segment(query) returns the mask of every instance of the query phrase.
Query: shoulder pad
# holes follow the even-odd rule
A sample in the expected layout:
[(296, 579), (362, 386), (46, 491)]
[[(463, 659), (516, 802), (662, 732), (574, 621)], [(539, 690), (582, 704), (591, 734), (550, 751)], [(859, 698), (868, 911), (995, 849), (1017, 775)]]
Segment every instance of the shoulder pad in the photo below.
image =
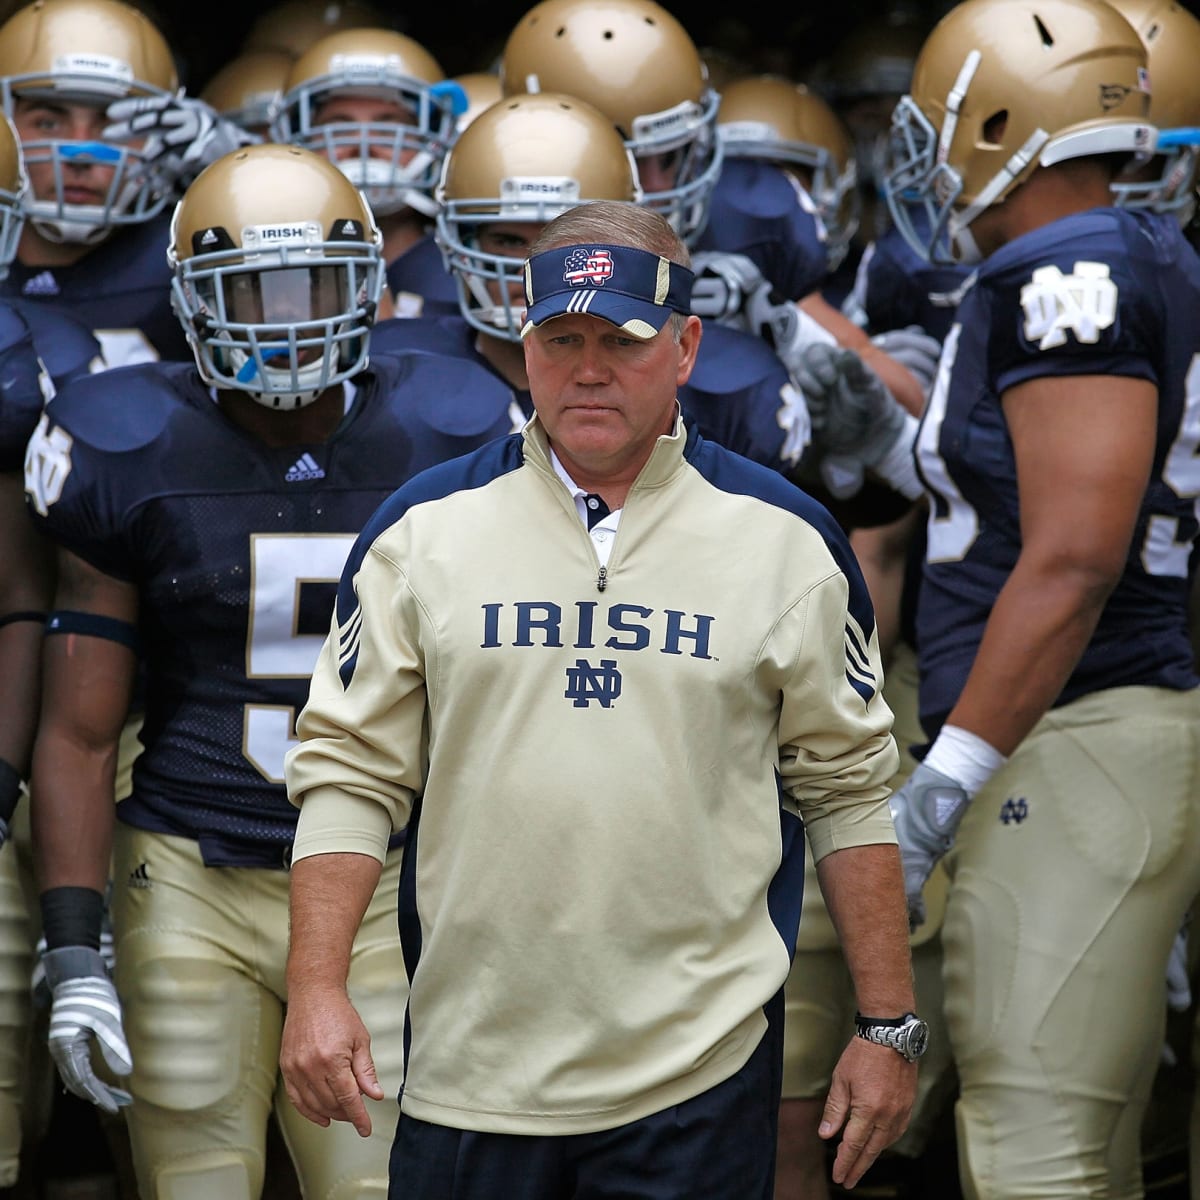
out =
[(388, 318), (376, 324), (370, 334), (370, 352), (396, 353), (411, 350), (421, 350), (459, 356), (471, 353), (471, 328), (461, 317), (433, 316), (422, 316), (409, 318)]
[(13, 303), (26, 322), (32, 334), (34, 347), (58, 388), (75, 375), (89, 374), (95, 368), (94, 364), (104, 365), (99, 341), (87, 326), (66, 312), (46, 305), (17, 301)]
[(707, 393), (718, 395), (738, 392), (749, 388), (774, 375), (786, 378), (786, 369), (772, 349), (761, 337), (712, 321), (705, 320), (697, 360), (687, 386)]
[(372, 356), (372, 365), (393, 396), (400, 395), (405, 406), (412, 407), (430, 428), (440, 433), (457, 437), (478, 437), (505, 420), (514, 399), (512, 390), (490, 371), (474, 362), (457, 356), (427, 351), (410, 351)]
[(782, 167), (758, 160), (726, 158), (714, 190), (714, 202), (719, 200), (720, 205), (760, 220), (775, 220), (791, 216), (801, 202), (795, 185)]
[(112, 453), (130, 452), (150, 444), (161, 436), (173, 413), (179, 411), (182, 395), (177, 380), (194, 375), (195, 368), (185, 363), (146, 363), (113, 369), (72, 379), (51, 401), (46, 410), (54, 423), (63, 427), (75, 438), (97, 450)]
[(19, 305), (10, 299), (0, 300), (0, 354), (23, 342), (32, 344), (32, 335), (30, 327), (20, 310)]

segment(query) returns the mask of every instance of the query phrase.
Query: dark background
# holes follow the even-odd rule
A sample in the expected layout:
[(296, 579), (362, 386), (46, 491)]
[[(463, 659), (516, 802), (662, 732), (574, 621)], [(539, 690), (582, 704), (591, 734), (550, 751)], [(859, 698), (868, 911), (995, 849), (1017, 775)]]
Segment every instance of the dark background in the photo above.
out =
[[(932, 22), (948, 5), (933, 0), (844, 0), (788, 6), (781, 14), (765, 2), (740, 7), (661, 0), (662, 5), (680, 20), (698, 46), (720, 45), (758, 53), (761, 67), (802, 71), (828, 55), (843, 36), (866, 22), (880, 26), (880, 34), (895, 17)], [(511, 28), (534, 2), (458, 0), (397, 5), (386, 1), (376, 6), (391, 17), (391, 26), (417, 40), (438, 59), (448, 75), (486, 69), (499, 53)], [(181, 71), (191, 92), (197, 92), (216, 69), (235, 56), (256, 18), (276, 5), (270, 0), (249, 0), (218, 20), (214, 11), (199, 3), (179, 4), (133, 0), (154, 17), (180, 58)]]

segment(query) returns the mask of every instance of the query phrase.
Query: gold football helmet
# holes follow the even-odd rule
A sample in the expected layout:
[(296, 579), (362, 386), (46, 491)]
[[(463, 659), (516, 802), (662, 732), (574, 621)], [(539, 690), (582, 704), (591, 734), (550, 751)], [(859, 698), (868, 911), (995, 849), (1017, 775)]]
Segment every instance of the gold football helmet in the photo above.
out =
[(369, 333), (384, 282), (381, 234), (362, 195), (328, 159), (298, 147), (267, 143), (238, 150), (219, 159), (196, 177), (175, 207), (167, 257), (174, 270), (171, 299), (194, 353), (200, 374), (213, 387), (246, 392), (267, 408), (285, 410), (307, 406), (329, 387), (352, 376), (367, 364)]
[(1122, 153), (1146, 159), (1153, 153), (1156, 135), (1148, 117), (1150, 99), (1146, 52), (1135, 29), (1106, 0), (963, 0), (938, 23), (924, 45), (915, 66), (911, 93), (896, 106), (885, 190), (895, 224), (914, 248), (934, 262), (975, 261), (980, 257), (969, 227), (979, 214), (1002, 201), (1039, 168), (1075, 158)]
[(453, 82), (458, 84), (463, 90), (466, 100), (466, 108), (456, 117), (456, 133), (460, 134), (481, 112), (502, 97), (501, 83), (498, 73), (481, 71), (461, 74), (453, 78)]
[(727, 158), (751, 158), (800, 168), (804, 188), (822, 222), (831, 271), (841, 264), (858, 227), (860, 206), (853, 146), (848, 131), (825, 100), (800, 84), (778, 76), (756, 75), (731, 82), (722, 93), (717, 128)]
[(642, 198), (632, 154), (609, 118), (582, 100), (558, 93), (509, 96), (485, 109), (462, 133), (446, 158), (437, 196), (439, 207), (434, 233), (447, 265), (455, 277), (461, 311), (471, 326), (492, 335), (520, 342), (524, 259), (486, 251), (480, 244), (480, 234), (489, 224), (513, 222), (540, 226), (576, 205), (602, 199), (639, 203)]
[[(432, 195), (447, 147), (454, 140), (456, 111), (465, 105), (465, 96), (456, 85), (446, 83), (443, 70), (434, 57), (415, 40), (385, 28), (343, 30), (321, 39), (294, 63), (270, 129), (273, 140), (300, 145), (326, 155), (364, 192), (376, 215), (388, 215), (408, 206), (430, 216), (434, 210)], [(337, 100), (357, 97), (391, 103), (395, 115), (383, 120), (350, 119), (337, 113)]]
[(262, 49), (244, 52), (226, 63), (211, 77), (200, 93), (200, 98), (210, 104), (214, 110), (247, 131), (260, 137), (266, 136), (274, 107), (281, 97), (294, 61), (291, 55), (282, 50)]
[[(0, 25), (0, 104), (19, 129), (21, 105), (43, 101), (85, 104), (102, 110), (114, 101), (127, 96), (172, 94), (178, 86), (174, 61), (164, 37), (141, 11), (118, 0), (35, 0)], [(113, 226), (146, 221), (162, 210), (172, 195), (171, 181), (154, 174), (149, 165), (160, 148), (152, 138), (142, 145), (132, 142), (64, 140), (25, 136), (22, 147), (26, 168), (34, 175), (41, 166), (50, 166), (54, 193), (28, 199), (25, 212), (35, 227), (49, 240), (90, 243), (101, 240)], [(112, 169), (112, 176), (98, 204), (74, 204), (65, 199), (71, 167), (94, 166)]]
[(673, 180), (669, 186), (646, 187), (644, 203), (666, 216), (684, 240), (694, 241), (707, 221), (711, 193), (720, 170), (721, 148), (715, 130), (719, 98), (708, 82), (706, 67), (695, 44), (677, 19), (653, 0), (541, 0), (522, 17), (509, 35), (502, 54), (501, 81), (505, 95), (550, 91), (577, 96), (605, 114), (619, 129), (637, 160), (653, 158), (669, 166)]
[(241, 47), (242, 51), (269, 49), (282, 50), (297, 59), (323, 37), (340, 30), (369, 27), (385, 27), (389, 25), (386, 14), (379, 8), (362, 0), (349, 0), (345, 2), (329, 2), (325, 0), (285, 0), (260, 15), (252, 25)]
[(1120, 178), (1112, 187), (1118, 205), (1175, 213), (1181, 224), (1188, 225), (1195, 211), (1197, 182), (1200, 168), (1200, 19), (1174, 0), (1108, 0), (1137, 30), (1146, 46), (1151, 83), (1150, 119), (1159, 131), (1158, 154), (1152, 162), (1157, 171), (1146, 168), (1147, 179)]

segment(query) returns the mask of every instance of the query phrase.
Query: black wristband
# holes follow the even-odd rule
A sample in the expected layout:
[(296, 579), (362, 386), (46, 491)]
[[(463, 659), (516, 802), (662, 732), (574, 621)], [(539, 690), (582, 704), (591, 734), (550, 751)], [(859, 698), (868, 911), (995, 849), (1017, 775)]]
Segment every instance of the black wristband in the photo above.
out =
[(21, 775), (11, 764), (4, 759), (0, 759), (0, 818), (6, 825), (10, 823), (20, 797)]
[(47, 949), (51, 950), (66, 946), (82, 946), (99, 951), (104, 902), (102, 893), (87, 887), (65, 886), (49, 889), (41, 894), (40, 900), (43, 928)]

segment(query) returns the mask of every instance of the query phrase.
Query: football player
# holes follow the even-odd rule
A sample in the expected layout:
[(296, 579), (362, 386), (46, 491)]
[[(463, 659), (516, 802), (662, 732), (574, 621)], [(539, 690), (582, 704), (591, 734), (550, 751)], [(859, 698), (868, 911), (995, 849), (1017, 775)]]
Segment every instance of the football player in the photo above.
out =
[(201, 90), (200, 97), (222, 116), (236, 124), (259, 141), (268, 140), (270, 121), (276, 104), (281, 97), (294, 60), (285, 50), (267, 49), (245, 51), (227, 62), (213, 74)]
[(337, 32), (320, 39), (292, 66), (271, 129), (273, 140), (301, 145), (326, 155), (365, 193), (383, 233), (390, 303), (398, 302), (400, 315), (413, 315), (439, 304), (447, 312), (453, 303), (452, 289), (429, 229), (435, 206), (432, 195), (446, 150), (455, 137), (457, 115), (466, 108), (466, 95), (458, 85), (446, 83), (441, 65), (416, 40), (383, 28), (364, 28)]
[(18, 255), (0, 292), (66, 310), (95, 332), (109, 365), (187, 355), (186, 345), (163, 297), (169, 276), (165, 275), (166, 211), (180, 184), (211, 157), (243, 140), (236, 127), (179, 89), (173, 57), (164, 37), (141, 11), (118, 0), (39, 0), (16, 11), (0, 28), (0, 104), (19, 132), (31, 187)]
[[(45, 642), (43, 714), (33, 754), (33, 821), (46, 949), (42, 961), (53, 996), (48, 1042), (66, 1087), (110, 1112), (125, 1109), (141, 1196), (161, 1200), (216, 1194), (231, 1200), (254, 1200), (261, 1194), (267, 1121), (276, 1112), (306, 1196), (383, 1194), (395, 1106), (380, 1104), (374, 1137), (362, 1141), (349, 1126), (317, 1129), (287, 1105), (277, 1075), (287, 939), (287, 864), (295, 817), (282, 786), (282, 763), (329, 615), (333, 587), (356, 533), (383, 498), (412, 473), (509, 431), (509, 391), (476, 366), (420, 354), (368, 356), (369, 336), (383, 282), (382, 238), (363, 196), (327, 159), (299, 147), (265, 144), (231, 153), (200, 174), (174, 210), (170, 242), (173, 305), (194, 352), (194, 363), (149, 363), (111, 370), (68, 385), (52, 400), (30, 446), (29, 506), (58, 549), (58, 584)], [(395, 916), (396, 846), (351, 967), (351, 990), (368, 1021), (383, 1084), (394, 1094), (401, 1080), (404, 1003)], [(131, 794), (114, 808), (112, 769), (140, 650), (146, 666), (145, 724)], [(111, 846), (116, 990), (96, 947)]]
[(882, 352), (820, 297), (816, 290), (828, 272), (828, 257), (813, 203), (798, 195), (799, 185), (781, 166), (750, 156), (727, 160), (718, 131), (719, 95), (710, 85), (701, 53), (679, 20), (653, 0), (542, 0), (521, 17), (508, 36), (502, 55), (501, 80), (505, 94), (551, 90), (585, 99), (615, 122), (635, 156), (646, 204), (662, 212), (695, 251), (746, 255), (782, 298), (804, 303), (808, 339), (854, 348), (910, 412), (918, 414), (923, 399), (916, 378)]
[[(575, 205), (601, 199), (641, 202), (642, 196), (631, 154), (608, 118), (583, 100), (553, 93), (511, 96), (483, 111), (462, 133), (448, 155), (437, 193), (436, 239), (450, 266), (460, 312), (454, 316), (387, 321), (375, 331), (375, 345), (433, 348), (481, 361), (513, 388), (519, 404), (516, 426), (532, 414), (520, 334), (524, 307), (523, 266), (526, 250), (549, 219)], [(762, 339), (707, 321), (696, 368), (678, 395), (682, 408), (706, 437), (786, 473), (796, 470), (810, 439), (810, 421), (804, 398), (791, 383), (787, 372)]]
[(1156, 150), (1145, 49), (1134, 27), (1102, 0), (965, 0), (939, 21), (919, 53), (909, 94), (897, 106), (892, 159), (885, 180), (893, 219), (918, 251), (934, 261), (979, 262), (976, 279), (958, 303), (917, 445), (929, 497), (926, 558), (917, 610), (921, 724), (933, 743), (893, 800), (914, 923), (922, 920), (922, 885), (944, 854), (950, 882), (943, 931), (946, 1016), (961, 1087), (957, 1108), (960, 1171), (966, 1195), (1142, 1196), (1139, 1132), (1161, 1045), (1166, 963), (1184, 915), (1200, 888), (1200, 691), (1187, 629), (1188, 562), (1197, 534), (1196, 304), (1200, 301), (1200, 266), (1173, 216), (1111, 207), (1111, 184), (1129, 160), (1147, 161)]
[[(36, 895), (29, 856), (29, 818), (21, 784), (27, 775), (39, 701), (39, 653), (52, 584), (46, 547), (25, 512), (22, 471), (26, 444), (54, 387), (93, 368), (100, 353), (94, 337), (66, 315), (34, 305), (0, 301), (0, 561), (5, 565), (0, 575), (0, 849), (10, 840), (15, 846), (0, 853), (0, 1162), (0, 1191), (15, 1184), (20, 1173), (22, 1145), (34, 1145), (44, 1131), (40, 1081), (46, 1064), (30, 1044), (30, 982), (38, 932)], [(8, 120), (0, 117), (0, 275), (15, 255), (28, 185), (15, 132)]]

